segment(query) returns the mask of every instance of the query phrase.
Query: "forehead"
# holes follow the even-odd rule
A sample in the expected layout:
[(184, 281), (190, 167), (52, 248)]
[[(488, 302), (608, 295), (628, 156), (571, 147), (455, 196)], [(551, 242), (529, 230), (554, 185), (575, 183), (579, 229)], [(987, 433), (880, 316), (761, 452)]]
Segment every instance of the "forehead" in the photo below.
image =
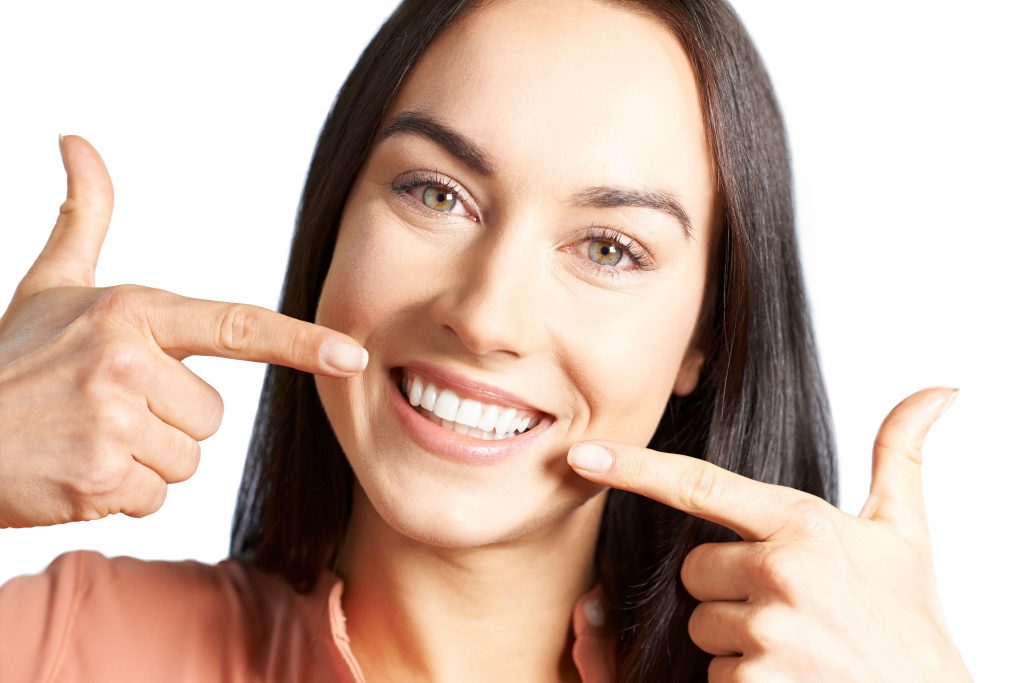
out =
[(589, 0), (505, 0), (485, 5), (434, 40), (406, 78), (384, 119), (388, 122), (396, 113), (413, 109), (428, 111), (477, 143), (495, 160), (497, 174), (511, 180), (528, 174), (533, 184), (539, 179), (568, 191), (579, 185), (614, 182), (672, 187), (685, 196), (710, 192), (710, 165), (696, 80), (689, 59), (674, 34), (654, 18)]

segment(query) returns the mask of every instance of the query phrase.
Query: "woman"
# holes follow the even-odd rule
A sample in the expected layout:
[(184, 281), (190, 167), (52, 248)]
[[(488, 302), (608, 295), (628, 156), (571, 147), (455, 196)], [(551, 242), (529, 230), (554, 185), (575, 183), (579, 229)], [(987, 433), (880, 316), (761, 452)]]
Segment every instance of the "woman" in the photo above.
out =
[(62, 141), (70, 192), (53, 235), (0, 322), (0, 385), (4, 389), (0, 518), (9, 527), (155, 512), (170, 484), (196, 471), (199, 441), (216, 431), (222, 409), (217, 394), (177, 362), (195, 352), (276, 363), (268, 373), (237, 513), (231, 559), (216, 566), (111, 560), (87, 552), (61, 556), (43, 576), (16, 578), (0, 591), (5, 679), (258, 677), (306, 680), (886, 680), (969, 680), (942, 619), (934, 588), (915, 457), (927, 428), (955, 394), (940, 388), (916, 394), (894, 410), (878, 435), (871, 496), (859, 518), (836, 511), (832, 439), (796, 255), (785, 138), (771, 88), (748, 38), (729, 9), (718, 1), (687, 3), (511, 0), (480, 5), (458, 2), (404, 3), (372, 41), (340, 92), (317, 147), (304, 194), (280, 314), (135, 287), (92, 289), (92, 273), (111, 209), (109, 181), (96, 154), (78, 137)]

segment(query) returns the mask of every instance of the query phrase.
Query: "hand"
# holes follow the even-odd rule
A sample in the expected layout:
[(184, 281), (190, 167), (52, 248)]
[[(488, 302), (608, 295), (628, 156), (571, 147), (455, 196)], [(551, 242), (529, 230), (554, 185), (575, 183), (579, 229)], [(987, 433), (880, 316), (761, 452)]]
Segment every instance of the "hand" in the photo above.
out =
[(224, 405), (218, 393), (179, 361), (197, 354), (278, 364), (313, 373), (350, 377), (365, 367), (365, 351), (337, 332), (260, 307), (187, 298), (156, 289), (132, 285), (94, 288), (94, 272), (113, 206), (112, 182), (99, 155), (83, 138), (67, 135), (60, 144), (68, 181), (67, 196), (47, 244), (17, 288), (8, 309), (0, 319), (0, 527), (25, 527), (99, 518), (119, 512), (138, 518), (156, 511), (165, 500), (167, 484), (189, 479), (198, 466), (201, 442), (220, 427)]
[[(684, 557), (680, 579), (691, 596), (700, 601), (689, 622), (689, 634), (698, 647), (715, 656), (708, 670), (711, 683), (738, 681), (971, 681), (945, 624), (936, 589), (930, 539), (925, 516), (921, 475), (921, 447), (928, 429), (957, 394), (945, 388), (918, 391), (900, 403), (884, 421), (875, 440), (870, 495), (858, 517), (844, 513), (816, 496), (788, 487), (755, 481), (696, 458), (602, 441), (573, 446), (568, 459), (579, 474), (592, 481), (640, 494), (735, 531), (743, 541), (700, 544)], [(589, 445), (604, 446), (588, 454)]]

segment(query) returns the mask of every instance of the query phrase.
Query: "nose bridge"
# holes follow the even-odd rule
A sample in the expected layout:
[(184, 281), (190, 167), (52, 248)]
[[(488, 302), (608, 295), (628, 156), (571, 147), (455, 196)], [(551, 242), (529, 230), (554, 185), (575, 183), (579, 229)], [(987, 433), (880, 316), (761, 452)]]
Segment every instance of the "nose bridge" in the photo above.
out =
[(454, 280), (456, 284), (435, 301), (433, 315), (437, 324), (450, 329), (470, 351), (478, 355), (501, 351), (525, 356), (539, 347), (544, 327), (541, 297), (537, 289), (543, 279), (545, 260), (537, 246), (540, 242), (539, 231), (526, 230), (524, 226), (494, 224), (484, 229), (480, 236), (462, 252), (457, 263), (459, 274)]

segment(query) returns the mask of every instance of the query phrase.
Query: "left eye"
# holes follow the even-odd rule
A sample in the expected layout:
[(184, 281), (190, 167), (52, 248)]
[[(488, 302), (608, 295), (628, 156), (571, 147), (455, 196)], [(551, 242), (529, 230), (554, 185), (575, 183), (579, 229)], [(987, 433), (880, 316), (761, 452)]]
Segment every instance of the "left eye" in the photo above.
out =
[(413, 194), (421, 194), (420, 201), (426, 206), (434, 210), (444, 212), (451, 212), (457, 205), (460, 201), (457, 194), (448, 188), (436, 185), (421, 185), (424, 189)]
[(596, 265), (611, 267), (618, 265), (624, 257), (632, 261), (632, 257), (623, 249), (623, 244), (615, 240), (596, 236), (594, 237), (588, 237), (590, 244), (588, 251), (588, 256)]

